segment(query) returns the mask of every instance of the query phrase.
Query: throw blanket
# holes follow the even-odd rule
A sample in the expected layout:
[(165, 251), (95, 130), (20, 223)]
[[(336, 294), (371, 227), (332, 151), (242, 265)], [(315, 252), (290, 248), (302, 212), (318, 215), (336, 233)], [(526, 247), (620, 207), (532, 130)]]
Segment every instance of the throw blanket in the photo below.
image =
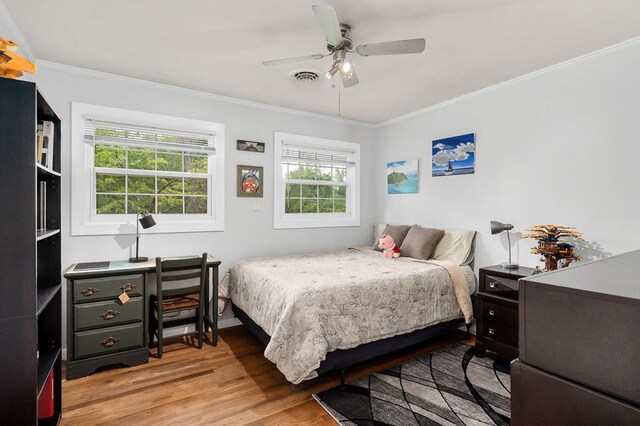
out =
[(378, 252), (365, 248), (326, 253), (248, 260), (237, 263), (224, 278), (219, 289), (220, 314), (229, 298), (272, 337), (263, 355), (275, 364), (289, 381), (296, 384), (316, 376), (314, 372), (329, 352), (339, 349), (348, 349), (370, 342), (414, 331), (432, 325), (465, 316), (467, 322), (471, 321), (471, 303), (467, 283), (459, 267), (450, 262), (433, 262), (401, 257), (395, 260), (385, 258)]

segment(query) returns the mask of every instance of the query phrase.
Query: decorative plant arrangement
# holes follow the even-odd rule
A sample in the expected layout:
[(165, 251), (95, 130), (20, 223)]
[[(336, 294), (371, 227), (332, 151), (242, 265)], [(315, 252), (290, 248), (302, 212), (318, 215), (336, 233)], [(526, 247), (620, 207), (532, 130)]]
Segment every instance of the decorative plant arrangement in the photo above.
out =
[(583, 241), (582, 232), (576, 231), (574, 227), (570, 227), (547, 224), (533, 226), (525, 229), (528, 233), (524, 234), (521, 238), (532, 238), (538, 240), (538, 246), (531, 249), (531, 253), (541, 255), (541, 259), (545, 265), (543, 272), (550, 271), (569, 266), (574, 261), (580, 260), (580, 256), (574, 253), (574, 246), (565, 241), (566, 238), (571, 238)]

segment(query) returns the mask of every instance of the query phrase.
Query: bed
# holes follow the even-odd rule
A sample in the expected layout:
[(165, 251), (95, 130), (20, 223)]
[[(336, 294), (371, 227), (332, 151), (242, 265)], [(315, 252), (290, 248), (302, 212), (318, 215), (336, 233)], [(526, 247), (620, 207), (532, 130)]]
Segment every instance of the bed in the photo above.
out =
[(425, 260), (403, 257), (391, 260), (369, 247), (360, 247), (346, 250), (241, 261), (232, 267), (223, 280), (219, 290), (219, 313), (230, 302), (234, 313), (253, 334), (266, 345), (265, 357), (274, 363), (291, 383), (296, 384), (331, 370), (342, 369), (359, 362), (420, 342), (471, 321), (472, 311), (470, 296), (474, 291), (475, 281), (472, 268), (449, 260)]

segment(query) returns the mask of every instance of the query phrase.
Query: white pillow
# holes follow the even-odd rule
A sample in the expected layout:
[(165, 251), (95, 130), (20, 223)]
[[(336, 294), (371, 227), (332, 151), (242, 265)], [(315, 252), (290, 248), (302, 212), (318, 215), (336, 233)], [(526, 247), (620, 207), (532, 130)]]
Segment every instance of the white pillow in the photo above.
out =
[(432, 256), (432, 259), (439, 260), (449, 260), (459, 265), (468, 264), (473, 258), (473, 242), (476, 231), (469, 230), (445, 229), (445, 234), (436, 247)]
[(377, 248), (379, 240), (380, 235), (382, 235), (387, 225), (386, 223), (378, 223), (373, 225), (373, 238), (374, 236), (373, 244), (373, 248)]

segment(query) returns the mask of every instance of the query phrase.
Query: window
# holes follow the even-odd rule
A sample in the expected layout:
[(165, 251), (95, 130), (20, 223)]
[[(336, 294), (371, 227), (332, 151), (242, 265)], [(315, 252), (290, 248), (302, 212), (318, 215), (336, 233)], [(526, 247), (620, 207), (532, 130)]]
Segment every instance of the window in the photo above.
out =
[(359, 226), (359, 144), (275, 132), (275, 153), (274, 228), (328, 227), (339, 226)]
[[(158, 225), (144, 232), (179, 232), (223, 230), (223, 225), (224, 125), (215, 123), (73, 103), (73, 188), (72, 231), (74, 235), (123, 233), (122, 224), (130, 224), (134, 231), (136, 214), (143, 210), (155, 214)], [(77, 194), (81, 200), (76, 202)], [(74, 177), (83, 176), (83, 180)]]

